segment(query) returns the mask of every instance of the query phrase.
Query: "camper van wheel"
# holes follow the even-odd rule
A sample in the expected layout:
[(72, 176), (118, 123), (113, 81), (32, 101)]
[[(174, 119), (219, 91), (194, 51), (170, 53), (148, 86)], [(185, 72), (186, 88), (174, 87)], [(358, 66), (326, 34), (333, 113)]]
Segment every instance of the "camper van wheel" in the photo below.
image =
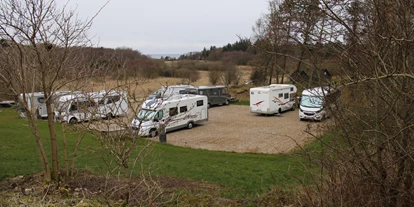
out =
[(295, 109), (295, 104), (293, 104), (291, 110), (292, 111), (296, 110)]
[(107, 119), (114, 118), (113, 114), (112, 113), (108, 113), (106, 116)]
[(282, 112), (281, 108), (279, 108), (278, 113), (281, 114)]
[(192, 129), (194, 125), (192, 122), (189, 122), (187, 126), (188, 129)]
[(76, 118), (72, 118), (68, 121), (70, 122), (68, 123), (72, 125), (77, 123), (77, 119)]
[(208, 102), (207, 108), (210, 108), (211, 106), (210, 102), (209, 104)]
[(156, 137), (157, 135), (157, 131), (155, 129), (151, 129), (149, 133), (149, 137)]
[(225, 103), (225, 105), (229, 105), (230, 104), (229, 100), (226, 100)]

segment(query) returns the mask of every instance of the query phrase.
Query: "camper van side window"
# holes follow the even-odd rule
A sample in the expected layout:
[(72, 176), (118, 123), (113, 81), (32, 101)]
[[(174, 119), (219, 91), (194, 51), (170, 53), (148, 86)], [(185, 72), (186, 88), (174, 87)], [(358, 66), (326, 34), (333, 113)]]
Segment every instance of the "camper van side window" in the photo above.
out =
[(76, 111), (77, 110), (77, 106), (73, 104), (70, 106), (70, 111)]
[(284, 95), (284, 99), (289, 99), (289, 93), (285, 93)]
[(282, 98), (283, 97), (283, 93), (279, 93), (278, 96), (280, 98)]
[(178, 114), (178, 110), (177, 107), (172, 107), (174, 108), (169, 108), (169, 116), (173, 116), (177, 114)]
[(197, 106), (203, 106), (204, 105), (203, 100), (198, 100), (197, 102)]
[(180, 109), (180, 113), (188, 112), (187, 111), (187, 106), (181, 106)]
[(109, 97), (107, 104), (118, 102), (120, 100), (120, 96), (111, 96), (113, 97)]

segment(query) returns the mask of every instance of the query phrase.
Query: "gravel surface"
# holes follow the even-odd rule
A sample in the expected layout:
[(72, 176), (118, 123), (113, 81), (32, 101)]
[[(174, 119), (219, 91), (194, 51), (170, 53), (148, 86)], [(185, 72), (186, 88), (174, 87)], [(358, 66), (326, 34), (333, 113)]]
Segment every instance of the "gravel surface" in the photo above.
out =
[[(271, 154), (282, 153), (286, 153), (294, 149), (299, 145), (301, 145), (312, 138), (306, 131), (318, 134), (322, 132), (326, 121), (316, 122), (300, 121), (298, 115), (298, 111), (288, 111), (278, 115), (268, 116), (258, 115), (250, 112), (249, 106), (233, 105), (227, 106), (220, 106), (209, 108), (209, 120), (190, 129), (182, 129), (167, 133), (167, 143), (180, 146), (211, 150), (237, 152), (266, 153)], [(157, 141), (158, 138), (151, 138)]]

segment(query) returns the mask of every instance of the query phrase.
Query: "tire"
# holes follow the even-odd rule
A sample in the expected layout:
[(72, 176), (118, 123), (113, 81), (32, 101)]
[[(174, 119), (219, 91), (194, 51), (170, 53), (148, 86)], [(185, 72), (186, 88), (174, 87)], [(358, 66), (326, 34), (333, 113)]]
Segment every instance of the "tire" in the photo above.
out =
[(295, 104), (293, 104), (291, 110), (291, 111), (295, 111)]
[(281, 108), (279, 108), (278, 113), (281, 114), (282, 112)]
[(79, 123), (78, 122), (76, 118), (72, 118), (69, 120), (69, 124), (72, 125)]
[(113, 115), (112, 113), (108, 113), (106, 116), (106, 120), (107, 118), (108, 120), (115, 117)]
[(211, 106), (211, 104), (209, 102), (207, 106), (209, 109)]
[(149, 137), (156, 137), (157, 135), (157, 131), (155, 129), (151, 129), (149, 133)]
[(194, 125), (192, 122), (189, 122), (187, 125), (188, 130), (189, 129), (192, 129)]
[(229, 105), (230, 104), (229, 100), (226, 100), (224, 104), (227, 105)]

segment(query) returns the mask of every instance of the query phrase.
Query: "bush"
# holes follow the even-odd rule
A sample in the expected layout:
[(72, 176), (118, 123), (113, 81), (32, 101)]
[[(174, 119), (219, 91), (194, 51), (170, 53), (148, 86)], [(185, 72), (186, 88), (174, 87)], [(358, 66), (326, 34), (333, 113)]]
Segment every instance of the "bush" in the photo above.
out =
[(210, 71), (209, 76), (209, 80), (212, 85), (216, 85), (218, 83), (220, 76), (220, 72), (216, 70), (214, 71)]
[[(199, 72), (193, 69), (193, 70), (185, 68), (183, 68), (175, 70), (174, 77), (181, 78), (183, 78), (182, 82), (185, 83), (189, 83), (197, 81), (200, 77)], [(189, 81), (186, 81), (187, 80)]]
[(265, 83), (267, 75), (266, 77), (266, 75), (265, 70), (258, 68), (256, 68), (256, 70), (255, 68), (251, 74), (250, 79), (254, 84), (259, 85), (263, 85)]

